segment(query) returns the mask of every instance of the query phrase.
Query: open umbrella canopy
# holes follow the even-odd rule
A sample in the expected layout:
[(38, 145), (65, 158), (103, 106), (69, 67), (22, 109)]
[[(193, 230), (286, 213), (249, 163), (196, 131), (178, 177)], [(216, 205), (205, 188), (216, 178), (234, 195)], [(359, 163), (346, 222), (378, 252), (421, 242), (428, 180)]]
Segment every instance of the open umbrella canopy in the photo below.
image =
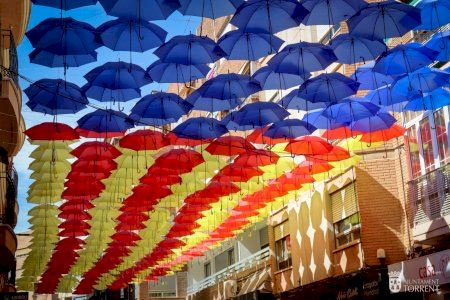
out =
[(87, 114), (81, 118), (77, 122), (81, 129), (93, 131), (98, 133), (119, 132), (124, 132), (129, 129), (134, 127), (134, 122), (125, 114), (121, 112), (109, 109), (105, 110), (100, 110), (100, 109), (93, 112)]
[(176, 1), (164, 0), (151, 0), (147, 1), (135, 0), (98, 0), (108, 14), (115, 17), (150, 21), (155, 20), (163, 20), (170, 16), (175, 10), (179, 8), (180, 4)]
[(97, 61), (97, 52), (94, 51), (86, 54), (69, 54), (64, 50), (53, 51), (51, 52), (44, 49), (35, 49), (29, 54), (30, 62), (36, 64), (46, 66), (52, 68), (65, 67), (63, 68), (72, 67), (77, 67), (81, 66)]
[(52, 115), (65, 114), (72, 114), (84, 109), (89, 102), (77, 85), (60, 79), (41, 79), (31, 85), (24, 91), (28, 98), (27, 106), (34, 111)]
[(349, 18), (358, 12), (362, 8), (368, 4), (362, 0), (339, 0), (335, 1), (323, 0), (304, 0), (300, 2), (309, 12), (305, 17), (302, 23), (306, 25), (334, 25)]
[(161, 83), (184, 83), (192, 81), (206, 77), (210, 70), (208, 66), (203, 64), (195, 65), (187, 65), (175, 63), (167, 63), (157, 60), (148, 67), (147, 72), (151, 79), (156, 82)]
[(212, 139), (220, 137), (228, 132), (227, 128), (218, 121), (212, 118), (199, 117), (195, 118), (190, 118), (185, 121), (176, 127), (173, 131), (173, 133), (180, 137), (185, 138), (189, 138), (197, 140)]
[(342, 63), (349, 64), (354, 64), (360, 62), (365, 62), (369, 61), (374, 60), (381, 54), (385, 51), (387, 46), (380, 40), (374, 40), (349, 34), (341, 34), (334, 38), (331, 46), (337, 58), (337, 61)]
[(181, 6), (177, 9), (184, 15), (188, 15), (193, 16), (204, 17), (208, 18), (215, 19), (225, 16), (234, 14), (237, 8), (244, 3), (244, 0), (179, 0)]
[(30, 140), (35, 141), (41, 140), (44, 141), (65, 141), (77, 140), (80, 136), (74, 129), (69, 126), (65, 124), (53, 122), (45, 122), (40, 124), (39, 124), (27, 129), (24, 133), (27, 135)]
[(160, 126), (177, 122), (181, 117), (189, 112), (192, 107), (192, 105), (184, 100), (176, 94), (170, 93), (160, 92), (148, 95), (138, 101), (131, 111), (130, 118), (139, 124)]
[(221, 48), (211, 39), (207, 37), (202, 37), (190, 34), (192, 35), (178, 36), (174, 37), (154, 51), (154, 54), (159, 57), (161, 61), (168, 63), (174, 63), (188, 65), (193, 65), (213, 63), (226, 55)]
[(285, 119), (289, 114), (286, 110), (277, 104), (272, 102), (254, 102), (246, 105), (239, 110), (233, 122), (237, 123), (238, 125), (245, 126), (259, 127), (263, 127), (269, 124)]
[(383, 112), (379, 112), (373, 116), (368, 117), (360, 119), (354, 122), (350, 125), (351, 129), (360, 132), (364, 132), (364, 133), (377, 131), (381, 130), (385, 130), (389, 128), (394, 124), (395, 124), (396, 120), (391, 114)]
[(308, 11), (299, 3), (294, 0), (280, 0), (276, 1), (262, 0), (250, 0), (239, 6), (231, 21), (229, 22), (244, 32), (262, 32), (270, 34), (274, 34), (281, 31), (299, 26), (301, 22), (304, 18)]
[[(443, 32), (438, 32), (434, 34), (431, 40), (430, 40), (426, 43), (426, 47), (436, 51), (440, 53), (439, 54), (435, 59), (442, 62), (446, 62), (450, 60), (450, 30), (447, 30)], [(450, 17), (450, 13), (449, 11), (449, 15)]]
[(404, 107), (405, 110), (414, 111), (430, 110), (432, 111), (441, 108), (450, 104), (450, 95), (449, 91), (442, 89), (437, 89), (432, 92), (424, 94), (417, 95), (413, 97), (407, 103)]
[(262, 90), (284, 90), (301, 85), (306, 79), (310, 78), (311, 74), (305, 74), (299, 75), (287, 73), (280, 73), (275, 71), (269, 66), (264, 66), (256, 71), (253, 75), (253, 78), (261, 84)]
[(406, 129), (401, 126), (394, 124), (396, 125), (394, 125), (387, 129), (375, 131), (369, 133), (363, 134), (360, 140), (362, 142), (372, 143), (377, 142), (388, 141), (390, 140), (398, 137), (403, 136), (406, 131)]
[(281, 99), (277, 102), (279, 104), (286, 109), (301, 111), (309, 111), (326, 107), (326, 104), (321, 102), (313, 103), (305, 100), (299, 97), (298, 96), (298, 89), (295, 89)]
[(348, 122), (344, 122), (338, 121), (335, 119), (330, 118), (325, 115), (323, 109), (319, 109), (305, 114), (303, 118), (303, 120), (309, 123), (315, 127), (319, 129), (327, 129), (327, 130), (339, 128), (348, 125)]
[(320, 155), (329, 153), (333, 148), (333, 146), (324, 140), (319, 137), (311, 136), (304, 136), (306, 137), (301, 137), (295, 140), (290, 141), (288, 145), (286, 146), (285, 150), (293, 154), (300, 155)]
[(209, 145), (205, 150), (213, 155), (220, 155), (231, 156), (238, 155), (244, 153), (249, 150), (254, 150), (255, 148), (254, 146), (242, 137), (234, 136), (225, 136), (217, 139)]
[(121, 62), (109, 62), (92, 70), (84, 76), (88, 83), (83, 88), (87, 96), (96, 100), (103, 102), (123, 102), (140, 97), (140, 88), (152, 82), (150, 78), (146, 74), (144, 69), (137, 65)]
[(379, 106), (392, 106), (395, 104), (401, 103), (407, 101), (408, 101), (408, 97), (407, 97), (401, 93), (397, 92), (399, 91), (394, 90), (392, 86), (385, 86), (380, 88), (369, 91), (364, 98), (365, 99)]
[(436, 29), (450, 22), (450, 2), (443, 0), (423, 0), (418, 3), (416, 7), (420, 9), (421, 17), (421, 24), (416, 28), (423, 30), (431, 30)]
[(126, 19), (120, 18), (115, 20), (109, 21), (101, 25), (97, 28), (102, 44), (113, 50), (120, 51), (144, 52), (162, 45), (165, 41), (167, 34), (167, 32), (155, 24), (145, 21), (133, 19)]
[(357, 82), (339, 73), (324, 73), (304, 82), (299, 89), (298, 94), (299, 97), (314, 103), (323, 102), (332, 103), (354, 95), (358, 90), (360, 84)]
[(393, 86), (393, 91), (396, 93), (407, 96), (410, 95), (415, 95), (423, 93), (431, 93), (436, 89), (440, 88), (449, 84), (450, 80), (450, 73), (435, 68), (425, 67), (415, 71), (404, 77), (397, 80), (396, 81)]
[(326, 108), (323, 113), (327, 117), (335, 120), (342, 123), (347, 123), (374, 116), (378, 112), (380, 107), (370, 102), (366, 101), (362, 99), (349, 98), (341, 101)]
[(169, 142), (166, 138), (164, 134), (160, 132), (151, 130), (139, 130), (129, 134), (125, 136), (120, 140), (119, 145), (124, 148), (131, 149), (136, 151), (149, 150), (157, 150), (169, 144)]
[(304, 121), (297, 119), (287, 119), (280, 121), (276, 122), (271, 125), (264, 134), (266, 136), (272, 138), (278, 138), (293, 139), (298, 137), (312, 134), (316, 129), (315, 127), (308, 123)]
[(394, 79), (391, 76), (382, 74), (375, 71), (373, 69), (375, 62), (371, 62), (366, 64), (359, 66), (354, 73), (351, 78), (355, 80), (360, 83), (359, 90), (374, 90), (393, 83)]
[(96, 4), (98, 0), (31, 0), (32, 3), (36, 5), (46, 6), (63, 10), (65, 10), (65, 11), (74, 9), (86, 6), (94, 5)]

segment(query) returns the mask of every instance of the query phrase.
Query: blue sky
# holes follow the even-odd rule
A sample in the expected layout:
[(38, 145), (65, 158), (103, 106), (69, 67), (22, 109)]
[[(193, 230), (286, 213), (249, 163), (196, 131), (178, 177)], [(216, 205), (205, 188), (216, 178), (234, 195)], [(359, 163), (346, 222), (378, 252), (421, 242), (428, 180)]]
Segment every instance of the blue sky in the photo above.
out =
[[(26, 200), (28, 187), (32, 182), (29, 178), (31, 171), (27, 169), (31, 161), (28, 156), (34, 148), (27, 142), (14, 160), (14, 164), (19, 174), (19, 194), (18, 199), (20, 207), (19, 220), (18, 224), (16, 228), (16, 232), (23, 232), (29, 227), (27, 211), (33, 206), (28, 204)], [(29, 63), (28, 54), (33, 50), (27, 38), (24, 39), (18, 49), (19, 57), (19, 73), (34, 81), (44, 78), (64, 78), (62, 68), (53, 69)], [(111, 51), (104, 46), (98, 50), (98, 61), (78, 68), (70, 68), (67, 72), (66, 79), (82, 87), (86, 82), (83, 75), (97, 66), (110, 61), (129, 61), (129, 53)], [(194, 33), (201, 19), (194, 17), (186, 17), (176, 12), (168, 20), (154, 22), (168, 31), (168, 40), (171, 36)], [(107, 16), (99, 3), (95, 6), (84, 7), (64, 13), (65, 16), (69, 16), (81, 21), (87, 22), (95, 27), (113, 18)], [(31, 29), (45, 19), (51, 17), (59, 17), (60, 11), (56, 9), (48, 8), (40, 6), (33, 6), (29, 26), (28, 28)], [(27, 128), (31, 127), (40, 123), (53, 120), (51, 116), (46, 116), (39, 113), (32, 112), (25, 104), (28, 100), (24, 93), (23, 100), (23, 107), (22, 111)], [(146, 68), (158, 58), (150, 51), (142, 54), (138, 53), (133, 53), (133, 63), (138, 64), (144, 68)], [(76, 126), (76, 121), (83, 115), (91, 111), (86, 109), (76, 114), (59, 116), (58, 121), (72, 126)], [(165, 90), (168, 86), (155, 83), (143, 88), (143, 96), (153, 90)], [(137, 100), (128, 103), (125, 107), (126, 111), (132, 107)], [(23, 90), (30, 84), (22, 79), (21, 86)], [(90, 100), (94, 103), (105, 107), (107, 105)]]

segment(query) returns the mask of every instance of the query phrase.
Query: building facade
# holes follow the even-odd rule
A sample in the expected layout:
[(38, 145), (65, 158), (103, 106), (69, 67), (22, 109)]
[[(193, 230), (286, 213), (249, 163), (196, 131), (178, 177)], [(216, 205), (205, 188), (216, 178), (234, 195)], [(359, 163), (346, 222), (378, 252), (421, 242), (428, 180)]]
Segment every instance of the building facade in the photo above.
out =
[(18, 211), (17, 196), (17, 188), (18, 178), (13, 166), (13, 159), (23, 145), (25, 124), (21, 114), (22, 100), (22, 93), (17, 75), (18, 69), (17, 45), (21, 42), (28, 24), (31, 4), (29, 0), (18, 0), (14, 1), (0, 0), (0, 108), (0, 206), (0, 292), (15, 292), (15, 277), (16, 263), (15, 254), (17, 247), (17, 240), (14, 230), (17, 220)]

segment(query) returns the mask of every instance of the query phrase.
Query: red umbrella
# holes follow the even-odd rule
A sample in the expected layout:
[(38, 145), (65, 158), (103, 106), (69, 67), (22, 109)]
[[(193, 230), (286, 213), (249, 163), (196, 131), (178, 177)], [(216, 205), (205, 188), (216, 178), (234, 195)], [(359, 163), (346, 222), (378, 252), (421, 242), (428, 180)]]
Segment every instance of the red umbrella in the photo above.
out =
[(167, 236), (164, 240), (159, 243), (159, 245), (160, 247), (173, 249), (181, 247), (186, 245), (184, 242), (178, 239), (174, 238), (167, 238)]
[(180, 176), (176, 175), (162, 175), (152, 174), (148, 174), (144, 176), (140, 179), (141, 184), (142, 183), (152, 185), (168, 185), (179, 184), (182, 182), (182, 178)]
[(347, 139), (361, 134), (360, 132), (352, 130), (350, 130), (350, 128), (346, 126), (342, 127), (338, 127), (340, 128), (326, 130), (322, 136), (324, 138), (329, 139), (327, 140)]
[(173, 221), (180, 224), (183, 223), (193, 223), (203, 217), (203, 215), (201, 211), (198, 212), (190, 214), (182, 213), (184, 214), (179, 214), (175, 217)]
[(178, 213), (181, 214), (191, 214), (204, 211), (211, 209), (211, 206), (208, 204), (210, 203), (205, 203), (201, 204), (188, 204), (184, 205), (179, 209)]
[(141, 213), (136, 213), (127, 212), (120, 214), (117, 218), (117, 220), (124, 223), (133, 222), (143, 222), (148, 220), (149, 218), (149, 216), (145, 214)]
[(337, 146), (333, 146), (333, 147), (330, 152), (327, 153), (322, 155), (314, 155), (310, 157), (310, 158), (318, 160), (327, 161), (337, 161), (344, 160), (350, 158), (350, 154), (348, 151), (341, 147)]
[(238, 136), (223, 136), (225, 137), (220, 137), (210, 144), (205, 150), (211, 154), (215, 155), (232, 156), (242, 154), (249, 150), (254, 150), (255, 148), (253, 145), (243, 138)]
[(59, 210), (62, 211), (74, 209), (84, 210), (88, 210), (94, 207), (94, 205), (90, 202), (92, 201), (79, 199), (78, 200), (72, 201), (73, 200), (64, 203), (60, 205)]
[(190, 228), (184, 225), (174, 225), (170, 230), (166, 236), (166, 237), (171, 238), (177, 238), (186, 236), (191, 235), (194, 231), (195, 228)]
[(175, 168), (167, 167), (163, 167), (152, 165), (148, 170), (147, 174), (149, 175), (158, 176), (175, 175), (179, 175), (185, 173), (190, 172), (191, 168), (180, 168), (176, 165)]
[(198, 165), (204, 162), (202, 155), (198, 152), (193, 150), (181, 149), (174, 149), (163, 154), (155, 160), (154, 165), (159, 167), (170, 168), (193, 168)]
[(253, 167), (264, 166), (274, 164), (278, 162), (279, 156), (271, 151), (263, 150), (252, 150), (238, 156), (234, 161), (234, 165), (239, 166), (248, 166)]
[(24, 132), (30, 140), (76, 140), (80, 138), (79, 134), (75, 130), (69, 126), (65, 124), (60, 123), (46, 122), (35, 126), (28, 129)]
[(290, 141), (288, 145), (286, 146), (285, 150), (293, 154), (300, 155), (320, 155), (328, 153), (333, 149), (333, 146), (326, 141), (319, 137), (313, 136), (304, 136), (294, 140)]
[(58, 228), (69, 230), (73, 229), (76, 230), (86, 230), (91, 228), (91, 226), (89, 224), (82, 220), (66, 220), (59, 225)]
[(77, 159), (72, 165), (72, 170), (76, 170), (81, 171), (88, 172), (107, 171), (111, 171), (117, 169), (117, 164), (115, 161), (107, 159), (108, 160), (89, 160)]
[(80, 136), (88, 138), (99, 138), (103, 139), (106, 138), (123, 137), (126, 132), (127, 131), (119, 132), (98, 132), (82, 129), (78, 127), (76, 129)]
[(94, 172), (87, 173), (82, 171), (72, 171), (74, 170), (70, 171), (66, 177), (67, 179), (77, 181), (82, 181), (80, 182), (86, 181), (86, 180), (90, 182), (94, 181), (101, 180), (108, 178), (111, 174), (111, 172), (109, 171), (103, 171), (105, 172), (99, 171), (94, 173)]
[(177, 136), (173, 133), (168, 133), (166, 136), (166, 137), (170, 142), (171, 145), (186, 146), (193, 147), (198, 146), (204, 144), (210, 143), (213, 140), (197, 140), (186, 138), (182, 138)]
[(173, 194), (173, 192), (166, 186), (159, 186), (143, 184), (142, 183), (137, 186), (133, 188), (133, 193), (145, 197), (147, 197), (151, 195), (152, 198), (160, 199), (164, 198)]
[(272, 138), (264, 136), (264, 134), (269, 127), (264, 127), (266, 128), (259, 128), (254, 130), (247, 138), (248, 141), (255, 144), (276, 145), (276, 144), (285, 143), (289, 141), (283, 138)]
[(260, 176), (264, 174), (264, 172), (259, 169), (255, 167), (249, 166), (244, 166), (236, 164), (230, 164), (221, 169), (217, 175), (215, 176), (224, 176), (230, 180), (234, 182), (246, 182), (251, 179), (251, 178), (256, 176)]
[(120, 140), (119, 144), (121, 147), (131, 149), (136, 151), (149, 150), (157, 150), (170, 144), (169, 140), (165, 137), (163, 133), (157, 131), (151, 130), (138, 130), (127, 135)]
[(132, 224), (128, 223), (119, 223), (115, 228), (116, 231), (126, 231), (141, 230), (146, 228), (146, 226), (142, 223), (136, 223)]
[(239, 212), (249, 211), (253, 211), (257, 210), (266, 206), (266, 204), (262, 202), (251, 203), (242, 201), (232, 210)]
[(74, 230), (70, 229), (65, 229), (57, 234), (61, 237), (73, 237), (86, 236), (88, 235), (88, 231), (87, 230), (79, 229)]
[(406, 129), (400, 125), (394, 124), (391, 128), (383, 130), (376, 131), (369, 133), (364, 133), (361, 138), (360, 141), (369, 143), (376, 142), (388, 141), (395, 138), (402, 136), (403, 136), (406, 131)]
[(69, 180), (71, 181), (66, 181), (64, 184), (65, 187), (70, 188), (74, 188), (80, 190), (85, 190), (83, 191), (90, 190), (96, 191), (98, 190), (102, 190), (106, 187), (105, 186), (101, 181), (90, 181), (92, 182), (85, 181), (81, 182), (79, 181), (75, 181)]
[(300, 188), (303, 184), (316, 182), (314, 178), (308, 174), (307, 174), (286, 173), (280, 177), (276, 180), (276, 183), (281, 184), (282, 188), (284, 186), (286, 189), (291, 190), (296, 190)]
[(305, 160), (297, 166), (291, 171), (291, 173), (296, 174), (317, 174), (329, 171), (334, 167), (327, 162), (316, 160)]
[(230, 181), (229, 182), (223, 181), (220, 182), (216, 181), (210, 181), (210, 182), (206, 188), (200, 191), (196, 194), (202, 198), (217, 198), (231, 194), (236, 193), (240, 191), (240, 188), (236, 185)]
[(85, 142), (72, 151), (71, 154), (80, 159), (93, 160), (110, 159), (114, 159), (121, 155), (121, 152), (112, 145), (106, 142)]
[(111, 238), (114, 240), (112, 241), (125, 242), (135, 242), (141, 240), (141, 237), (136, 233), (129, 231), (119, 231), (112, 235)]
[(60, 218), (68, 220), (91, 220), (92, 218), (92, 216), (88, 213), (84, 211), (76, 210), (67, 210), (62, 212), (57, 216)]

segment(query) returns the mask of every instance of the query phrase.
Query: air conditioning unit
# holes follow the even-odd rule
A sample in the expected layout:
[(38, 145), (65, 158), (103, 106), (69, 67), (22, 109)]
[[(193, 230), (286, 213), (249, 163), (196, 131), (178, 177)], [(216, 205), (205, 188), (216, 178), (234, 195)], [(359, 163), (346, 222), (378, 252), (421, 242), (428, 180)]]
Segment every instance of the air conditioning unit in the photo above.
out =
[(231, 299), (237, 295), (237, 281), (235, 280), (228, 280), (224, 282), (223, 287), (223, 294), (225, 299)]

